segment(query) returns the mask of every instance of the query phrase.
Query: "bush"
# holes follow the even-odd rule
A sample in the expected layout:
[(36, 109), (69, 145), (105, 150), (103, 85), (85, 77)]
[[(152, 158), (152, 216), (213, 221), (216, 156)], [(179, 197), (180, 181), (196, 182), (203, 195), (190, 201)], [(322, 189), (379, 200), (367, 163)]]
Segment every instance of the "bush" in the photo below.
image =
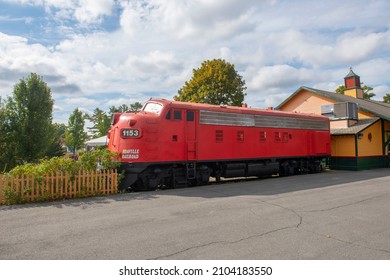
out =
[(98, 166), (98, 161), (101, 165), (102, 169), (114, 169), (119, 166), (119, 162), (117, 160), (117, 153), (113, 153), (105, 149), (98, 149), (91, 152), (85, 153), (80, 154), (79, 159), (75, 160), (71, 158), (65, 157), (54, 157), (49, 159), (45, 159), (41, 160), (39, 164), (32, 164), (30, 163), (18, 166), (13, 169), (8, 173), (11, 175), (20, 175), (24, 174), (29, 175), (34, 175), (38, 178), (43, 176), (49, 174), (56, 172), (64, 172), (74, 174), (80, 171), (95, 171)]

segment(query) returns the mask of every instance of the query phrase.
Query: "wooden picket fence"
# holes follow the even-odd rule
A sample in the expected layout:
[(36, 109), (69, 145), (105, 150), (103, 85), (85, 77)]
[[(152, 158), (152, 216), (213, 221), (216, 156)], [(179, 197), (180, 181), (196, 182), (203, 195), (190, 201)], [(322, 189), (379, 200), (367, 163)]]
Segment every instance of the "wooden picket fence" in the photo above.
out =
[(40, 177), (32, 175), (0, 175), (0, 204), (12, 204), (28, 202), (52, 200), (68, 198), (113, 194), (117, 193), (117, 174), (116, 170), (103, 170), (94, 172), (81, 171), (75, 174), (63, 173), (54, 173)]

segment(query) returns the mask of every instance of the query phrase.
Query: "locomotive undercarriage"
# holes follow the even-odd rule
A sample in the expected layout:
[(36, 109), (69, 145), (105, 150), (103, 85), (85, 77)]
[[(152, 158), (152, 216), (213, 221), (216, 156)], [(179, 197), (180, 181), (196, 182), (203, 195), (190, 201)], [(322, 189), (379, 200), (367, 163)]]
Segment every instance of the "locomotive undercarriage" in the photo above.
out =
[(118, 188), (124, 190), (146, 191), (158, 189), (188, 187), (193, 186), (208, 185), (211, 176), (218, 182), (223, 178), (264, 177), (269, 177), (273, 175), (286, 176), (311, 173), (317, 173), (322, 171), (321, 162), (322, 158), (300, 158), (286, 159), (278, 158), (280, 159), (257, 160), (235, 161), (201, 162), (152, 163), (144, 163), (124, 164), (121, 169), (125, 175)]

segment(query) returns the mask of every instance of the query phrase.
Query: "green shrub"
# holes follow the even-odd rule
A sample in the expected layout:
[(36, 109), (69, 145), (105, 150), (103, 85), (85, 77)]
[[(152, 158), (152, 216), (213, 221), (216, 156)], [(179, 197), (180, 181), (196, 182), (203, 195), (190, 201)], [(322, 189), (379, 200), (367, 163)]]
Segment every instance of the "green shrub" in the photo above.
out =
[(3, 201), (5, 205), (20, 204), (25, 202), (25, 201), (22, 195), (10, 187), (9, 187), (3, 190)]
[(33, 164), (29, 163), (22, 165), (16, 167), (9, 172), (10, 175), (20, 175), (24, 174), (29, 175), (34, 175), (37, 180), (45, 175), (57, 172), (64, 172), (72, 174), (75, 174), (80, 171), (96, 171), (99, 158), (103, 169), (114, 169), (118, 167), (119, 163), (117, 160), (117, 153), (113, 153), (105, 149), (98, 149), (91, 152), (85, 153), (81, 153), (78, 160), (76, 160), (66, 157), (55, 157), (48, 159), (43, 159), (37, 164)]

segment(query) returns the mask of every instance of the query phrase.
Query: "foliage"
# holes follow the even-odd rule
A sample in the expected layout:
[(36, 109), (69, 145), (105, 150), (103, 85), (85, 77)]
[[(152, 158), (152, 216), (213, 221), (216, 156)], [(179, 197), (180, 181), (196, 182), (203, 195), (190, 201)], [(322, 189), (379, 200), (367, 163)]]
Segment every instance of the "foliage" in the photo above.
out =
[(383, 98), (383, 102), (390, 104), (390, 93), (388, 93), (384, 95)]
[(111, 124), (111, 120), (110, 118), (105, 112), (98, 108), (96, 108), (92, 116), (88, 115), (87, 113), (86, 118), (86, 119), (90, 120), (93, 124), (93, 125), (90, 129), (89, 127), (90, 132), (92, 132), (93, 137), (96, 138), (107, 135), (108, 131), (110, 128)]
[(65, 137), (66, 125), (62, 124), (54, 123), (52, 126), (52, 138), (51, 143), (47, 150), (46, 156), (49, 157), (62, 156), (64, 155), (66, 151), (64, 151), (63, 147), (62, 147), (65, 140)]
[(345, 85), (340, 85), (335, 91), (335, 92), (340, 94), (344, 94), (345, 89), (346, 89)]
[(35, 164), (29, 163), (22, 165), (16, 167), (9, 172), (10, 175), (20, 175), (24, 174), (29, 175), (34, 175), (37, 177), (41, 177), (47, 174), (58, 172), (76, 173), (82, 170), (89, 171), (93, 171), (97, 169), (97, 164), (100, 158), (103, 169), (114, 169), (118, 167), (119, 163), (117, 159), (117, 153), (111, 152), (105, 148), (98, 149), (88, 153), (82, 153), (77, 161), (71, 158), (65, 157), (53, 157), (49, 159), (44, 159), (39, 163)]
[(22, 195), (11, 188), (9, 187), (5, 189), (4, 188), (3, 194), (4, 200), (4, 204), (9, 205), (16, 204), (20, 204), (25, 202), (24, 198), (23, 200), (23, 195)]
[(118, 107), (112, 106), (110, 107), (109, 112), (111, 114), (118, 112), (122, 113), (125, 112), (131, 111), (132, 112), (137, 112), (141, 110), (143, 106), (140, 102), (133, 102), (135, 103), (131, 103), (130, 106), (126, 105), (127, 104), (122, 104), (122, 105)]
[(231, 64), (222, 59), (215, 59), (213, 60), (207, 60), (202, 63), (201, 67), (197, 69), (193, 69), (193, 76), (190, 81), (186, 82), (184, 86), (178, 91), (178, 95), (174, 96), (174, 100), (181, 101), (212, 104), (219, 105), (228, 105), (241, 106), (245, 97), (246, 93), (243, 92), (246, 90), (245, 82), (235, 69), (233, 64)]
[(32, 72), (27, 78), (22, 79), (14, 86), (13, 97), (8, 99), (6, 106), (10, 137), (13, 142), (15, 158), (19, 162), (33, 162), (46, 155), (47, 149), (53, 140), (52, 119), (53, 106), (54, 102), (52, 98), (50, 89), (40, 76)]
[(65, 144), (69, 147), (73, 149), (73, 154), (76, 154), (76, 151), (81, 148), (84, 143), (87, 136), (87, 134), (84, 130), (85, 121), (84, 120), (82, 112), (77, 108), (76, 108), (70, 116), (68, 121), (68, 125), (67, 129), (65, 133)]
[(144, 105), (139, 102), (135, 102), (135, 103), (130, 104), (130, 111), (135, 112), (137, 112), (141, 110), (143, 106)]
[(129, 105), (123, 104), (119, 107), (111, 106), (108, 113), (105, 112), (99, 108), (95, 108), (93, 115), (86, 115), (85, 118), (92, 122), (93, 126), (90, 128), (88, 128), (94, 138), (96, 138), (107, 135), (108, 132), (111, 126), (111, 119), (110, 115), (116, 112), (129, 112), (127, 111), (135, 112), (140, 111), (143, 105), (139, 102), (135, 102)]
[(370, 91), (374, 90), (373, 89), (373, 88), (366, 85), (365, 84), (362, 88), (363, 92), (363, 98), (366, 99), (371, 100), (371, 98), (376, 96), (376, 94)]
[(101, 165), (101, 169), (114, 169), (118, 167), (120, 163), (118, 160), (118, 154), (110, 151), (106, 148), (100, 148), (89, 152), (80, 154), (79, 160), (78, 161), (78, 165), (80, 170), (90, 170), (88, 171), (96, 170), (98, 161)]
[(0, 173), (6, 171), (11, 164), (12, 162), (13, 157), (11, 154), (13, 150), (11, 144), (12, 142), (10, 138), (11, 134), (10, 133), (10, 129), (9, 125), (8, 116), (5, 105), (5, 104), (0, 97)]
[[(44, 159), (39, 163), (34, 164), (30, 163), (18, 166), (13, 169), (8, 173), (2, 176), (34, 175), (34, 186), (21, 184), (18, 191), (10, 186), (3, 189), (3, 203), (10, 205), (10, 204), (23, 203), (28, 201), (28, 197), (35, 188), (35, 195), (38, 187), (40, 195), (35, 197), (35, 201), (44, 201), (61, 198), (63, 197), (63, 193), (57, 189), (57, 193), (53, 193), (47, 189), (48, 186), (42, 183), (46, 175), (57, 174), (69, 174), (69, 182), (72, 182), (79, 171), (83, 171), (92, 172), (97, 170), (98, 162), (99, 161), (103, 169), (115, 169), (119, 166), (118, 155), (117, 153), (112, 153), (105, 148), (103, 149), (99, 149), (89, 153), (85, 153), (81, 154), (78, 161), (65, 157), (55, 157), (48, 159)], [(101, 190), (87, 189), (87, 186), (81, 185), (79, 191), (76, 195), (77, 197), (82, 196), (98, 195), (102, 194)]]

